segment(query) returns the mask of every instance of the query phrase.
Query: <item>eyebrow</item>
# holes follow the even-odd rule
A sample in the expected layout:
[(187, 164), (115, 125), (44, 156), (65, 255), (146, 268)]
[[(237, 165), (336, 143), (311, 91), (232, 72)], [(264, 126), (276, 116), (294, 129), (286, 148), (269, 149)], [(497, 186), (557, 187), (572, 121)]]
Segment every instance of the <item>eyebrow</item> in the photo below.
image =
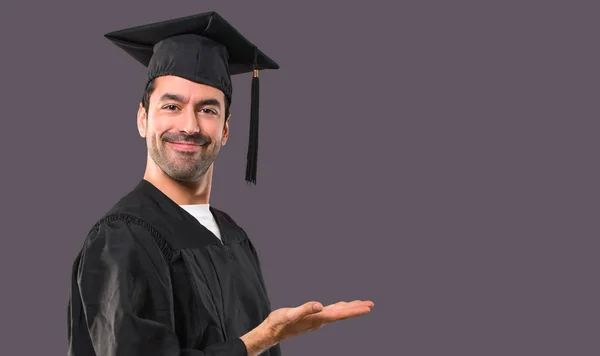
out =
[(169, 93), (165, 93), (160, 97), (159, 102), (168, 101), (175, 101), (183, 103), (187, 103), (187, 100), (183, 100), (185, 99), (181, 96), (176, 94)]
[[(207, 98), (199, 101), (195, 103), (195, 108), (206, 106), (215, 106), (221, 110), (221, 103), (219, 99), (213, 98)], [(188, 100), (177, 94), (169, 93), (165, 93), (160, 97), (159, 102), (168, 101), (174, 101), (187, 104)]]

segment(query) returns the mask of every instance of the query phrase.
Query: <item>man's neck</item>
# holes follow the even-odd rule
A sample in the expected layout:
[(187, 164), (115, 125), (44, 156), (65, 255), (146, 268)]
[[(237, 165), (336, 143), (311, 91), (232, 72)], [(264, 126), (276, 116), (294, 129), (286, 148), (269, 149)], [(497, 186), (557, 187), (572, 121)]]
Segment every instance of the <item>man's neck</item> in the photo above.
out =
[(206, 174), (196, 181), (184, 182), (176, 180), (168, 176), (161, 169), (146, 169), (143, 179), (149, 182), (155, 186), (176, 203), (180, 205), (208, 204), (210, 200), (213, 166), (211, 165)]

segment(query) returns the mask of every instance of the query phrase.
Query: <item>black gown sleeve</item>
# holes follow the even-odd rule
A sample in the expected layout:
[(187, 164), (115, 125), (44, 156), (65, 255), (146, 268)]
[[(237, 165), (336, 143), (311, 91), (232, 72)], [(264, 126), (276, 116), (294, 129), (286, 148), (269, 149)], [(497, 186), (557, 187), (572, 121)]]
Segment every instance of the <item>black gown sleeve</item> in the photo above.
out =
[(153, 252), (160, 251), (155, 245), (153, 250), (148, 251), (149, 241), (153, 241), (150, 232), (143, 227), (126, 221), (117, 220), (101, 224), (90, 233), (73, 269), (73, 281), (71, 289), (69, 316), (70, 356), (218, 356), (222, 355), (235, 356), (247, 356), (247, 350), (243, 341), (239, 338), (212, 344), (202, 350), (181, 348), (173, 327), (174, 321), (172, 300), (169, 275), (167, 264)]

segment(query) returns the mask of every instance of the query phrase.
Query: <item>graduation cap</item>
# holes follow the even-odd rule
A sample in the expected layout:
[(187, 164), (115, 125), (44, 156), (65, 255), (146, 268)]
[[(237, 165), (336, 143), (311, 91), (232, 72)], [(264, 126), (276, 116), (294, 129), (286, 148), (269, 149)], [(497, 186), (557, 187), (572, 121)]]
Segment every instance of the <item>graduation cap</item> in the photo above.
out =
[(247, 156), (246, 181), (256, 184), (258, 141), (259, 86), (258, 71), (265, 69), (279, 69), (279, 65), (261, 51), (216, 12), (207, 12), (124, 29), (108, 33), (104, 36), (140, 63), (148, 68), (147, 84), (156, 77), (164, 75), (173, 75), (220, 89), (231, 103), (232, 90), (231, 75), (253, 72), (251, 91), (250, 133)]

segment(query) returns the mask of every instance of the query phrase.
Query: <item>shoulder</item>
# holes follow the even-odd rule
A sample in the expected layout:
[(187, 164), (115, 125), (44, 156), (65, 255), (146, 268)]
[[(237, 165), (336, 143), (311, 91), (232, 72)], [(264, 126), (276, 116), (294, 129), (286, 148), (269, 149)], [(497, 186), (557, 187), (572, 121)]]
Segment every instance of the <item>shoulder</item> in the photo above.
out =
[(172, 250), (167, 246), (159, 245), (150, 230), (138, 219), (127, 214), (111, 214), (104, 216), (95, 223), (87, 235), (73, 264), (73, 276), (83, 291), (84, 287), (88, 292), (88, 297), (104, 284), (119, 278), (119, 283), (123, 282), (127, 283), (131, 280), (148, 282), (149, 281), (158, 281), (162, 284), (168, 283), (169, 262), (173, 255)]
[(168, 262), (173, 258), (174, 250), (160, 232), (151, 224), (139, 216), (124, 209), (112, 209), (97, 220), (89, 230), (86, 236), (82, 249), (85, 253), (106, 254), (111, 253), (115, 254), (140, 253), (153, 259), (163, 259)]
[(139, 193), (140, 188), (136, 188), (128, 192), (120, 198), (106, 211), (98, 218), (95, 221), (88, 232), (88, 239), (97, 237), (103, 230), (107, 233), (128, 236), (138, 236), (141, 238), (148, 236), (160, 237), (159, 229), (154, 224), (149, 222), (152, 220), (150, 211), (155, 212), (145, 207), (148, 205), (143, 194)]
[(139, 236), (140, 230), (146, 234), (155, 235), (160, 235), (158, 231), (149, 223), (136, 214), (127, 211), (123, 209), (112, 209), (97, 220), (95, 222), (88, 232), (88, 238), (99, 234), (102, 229), (108, 229), (112, 233), (122, 234), (126, 232), (132, 233), (131, 228), (135, 226), (142, 228), (141, 230), (135, 229)]
[(152, 213), (148, 211), (147, 199), (140, 192), (138, 187), (120, 198), (108, 209), (101, 215), (95, 219), (86, 231), (75, 259), (75, 265), (84, 260), (90, 261), (115, 260), (127, 261), (128, 257), (136, 256), (136, 259), (140, 258), (153, 261), (154, 264), (162, 264), (165, 260), (170, 261), (174, 254), (172, 247), (168, 244), (159, 231), (162, 231), (153, 219)]
[(84, 249), (88, 248), (93, 244), (120, 244), (122, 248), (130, 244), (137, 244), (140, 240), (144, 240), (151, 236), (152, 227), (148, 224), (136, 217), (127, 213), (107, 213), (95, 221), (94, 225), (89, 229), (84, 242)]

